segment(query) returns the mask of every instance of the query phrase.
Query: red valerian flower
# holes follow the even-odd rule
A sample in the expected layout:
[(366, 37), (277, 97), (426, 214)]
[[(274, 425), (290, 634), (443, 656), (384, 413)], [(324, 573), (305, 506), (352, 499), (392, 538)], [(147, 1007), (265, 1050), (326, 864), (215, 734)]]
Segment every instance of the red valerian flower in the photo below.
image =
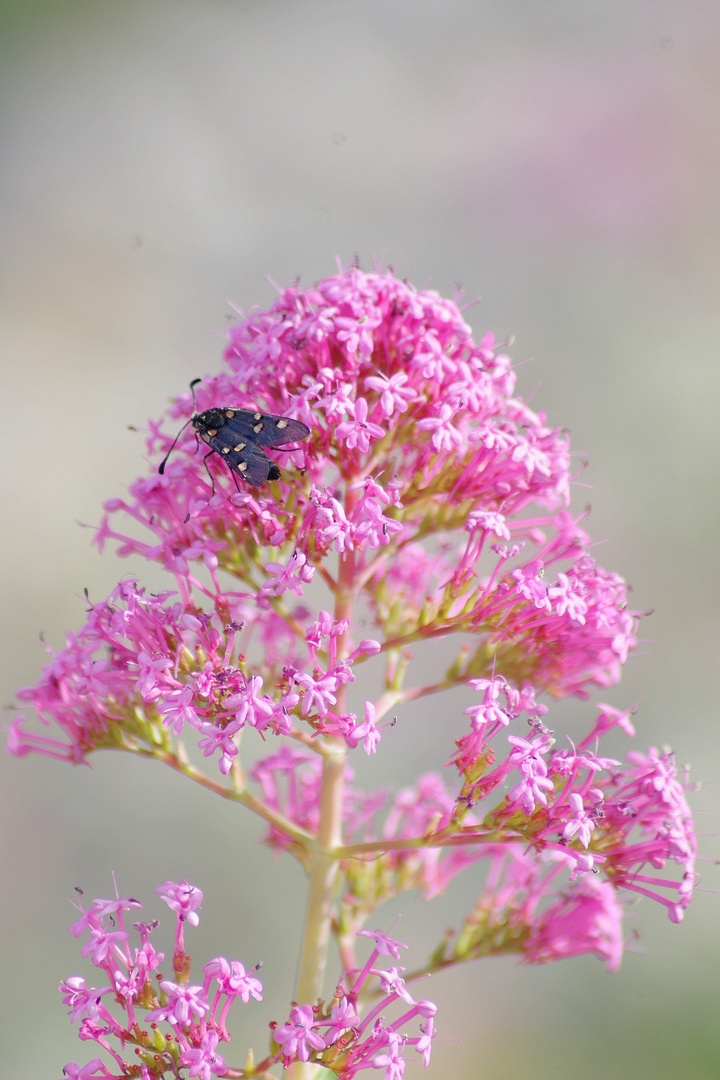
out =
[[(320, 1061), (347, 1080), (366, 1067), (401, 1076), (406, 1046), (415, 1046), (426, 1065), (435, 1028), (432, 1003), (414, 1003), (407, 986), (421, 973), (492, 953), (514, 951), (527, 962), (543, 962), (590, 951), (616, 970), (622, 954), (622, 897), (636, 892), (657, 899), (677, 923), (693, 897), (696, 846), (686, 776), (678, 775), (671, 753), (631, 753), (625, 763), (601, 754), (599, 740), (615, 728), (634, 736), (629, 713), (604, 705), (576, 745), (550, 730), (551, 702), (614, 685), (636, 644), (639, 613), (629, 608), (626, 582), (593, 559), (583, 513), (570, 512), (571, 456), (568, 434), (518, 398), (510, 357), (489, 332), (477, 342), (457, 303), (384, 273), (349, 267), (307, 289), (289, 284), (268, 310), (253, 311), (230, 329), (223, 370), (174, 402), (162, 423), (150, 422), (147, 448), (154, 469), (131, 485), (129, 497), (108, 500), (95, 542), (161, 565), (173, 588), (153, 595), (134, 578), (121, 581), (106, 600), (92, 603), (84, 626), (52, 655), (37, 685), (18, 693), (47, 729), (37, 733), (19, 715), (10, 726), (10, 753), (41, 753), (79, 764), (100, 748), (122, 749), (157, 759), (265, 819), (267, 844), (296, 856), (311, 878), (303, 963), (288, 1023), (275, 1028), (270, 1061)], [(481, 860), (489, 867), (482, 891), (453, 938), (444, 935), (414, 973), (380, 972), (373, 966), (390, 939), (376, 933), (372, 957), (364, 967), (354, 956), (362, 926), (383, 902), (411, 888), (429, 900)], [(205, 462), (190, 424), (160, 476), (157, 466), (192, 413), (226, 406), (300, 420), (312, 432), (306, 442), (267, 450), (274, 463), (265, 486), (239, 488), (215, 454)], [(412, 703), (459, 689), (465, 697), (437, 697), (434, 766), (452, 765), (452, 783), (429, 771), (406, 789), (365, 793), (354, 785), (350, 753), (379, 754), (389, 740), (413, 741)], [(202, 1076), (220, 1067), (214, 1041), (200, 1032), (209, 1010), (208, 988), (185, 984), (157, 1006), (167, 1021), (199, 1028), (184, 1064)], [(376, 1009), (363, 1013), (357, 993), (371, 979), (386, 1001), (409, 1003), (423, 1022), (420, 1037), (405, 1036)], [(97, 963), (128, 950), (121, 927), (109, 929), (94, 912), (87, 948)], [(337, 938), (343, 973), (331, 1008), (301, 1003), (324, 1001), (324, 952), (332, 932)], [(183, 953), (181, 927), (192, 924), (197, 896), (179, 889), (177, 954)], [(272, 744), (246, 773), (239, 753), (242, 734)], [(186, 748), (192, 743), (216, 767), (203, 775)], [(84, 991), (67, 986), (78, 1011), (89, 1009)], [(238, 993), (254, 993), (238, 968)]]

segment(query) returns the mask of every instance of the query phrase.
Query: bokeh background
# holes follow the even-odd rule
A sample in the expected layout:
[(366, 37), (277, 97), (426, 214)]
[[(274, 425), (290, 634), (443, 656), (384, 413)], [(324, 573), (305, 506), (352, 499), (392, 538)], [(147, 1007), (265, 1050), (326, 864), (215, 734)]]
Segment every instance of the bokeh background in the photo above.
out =
[[(621, 706), (639, 703), (637, 749), (669, 743), (706, 786), (693, 797), (704, 854), (703, 887), (682, 926), (671, 925), (660, 907), (647, 900), (628, 910), (629, 950), (616, 976), (589, 958), (535, 970), (496, 960), (437, 977), (422, 992), (440, 1002), (439, 1033), (430, 1070), (409, 1067), (410, 1078), (707, 1078), (719, 1076), (718, 723), (720, 293), (720, 6), (713, 0), (600, 3), (595, 0), (212, 0), (0, 3), (2, 366), (2, 699), (35, 680), (44, 657), (38, 634), (57, 647), (84, 618), (83, 587), (99, 599), (130, 569), (157, 585), (152, 573), (89, 546), (102, 503), (146, 469), (140, 427), (194, 378), (218, 370), (229, 306), (271, 303), (276, 283), (299, 275), (306, 284), (335, 270), (335, 258), (383, 259), (417, 284), (483, 298), (468, 314), (477, 334), (515, 335), (521, 392), (572, 433), (573, 445), (590, 459), (574, 506), (591, 501), (590, 532), (604, 544), (596, 557), (631, 581), (648, 643), (604, 699)], [(66, 930), (73, 914), (65, 898), (80, 884), (88, 897), (111, 895), (113, 870), (121, 890), (150, 901), (154, 885), (186, 875), (205, 891), (204, 919), (190, 946), (199, 964), (219, 953), (265, 964), (266, 1001), (247, 1011), (238, 1037), (263, 1050), (267, 1020), (284, 1017), (301, 910), (300, 872), (256, 847), (261, 827), (154, 765), (123, 756), (98, 755), (90, 768), (1, 760), (0, 1072), (8, 1080), (56, 1080), (65, 1062), (94, 1056), (70, 1027), (56, 989), (59, 978), (90, 971)], [(419, 947), (442, 932), (457, 896), (426, 905), (407, 897), (394, 933)], [(400, 739), (383, 742), (380, 775), (412, 775), (437, 728), (456, 719), (419, 713), (417, 751), (397, 757)], [(593, 706), (574, 703), (556, 715), (588, 721)]]

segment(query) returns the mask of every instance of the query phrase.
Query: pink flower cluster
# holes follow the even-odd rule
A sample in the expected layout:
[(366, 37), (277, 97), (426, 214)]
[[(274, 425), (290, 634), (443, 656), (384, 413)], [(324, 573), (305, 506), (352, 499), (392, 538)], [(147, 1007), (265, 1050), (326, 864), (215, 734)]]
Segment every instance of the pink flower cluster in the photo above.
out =
[[(651, 897), (664, 906), (672, 922), (680, 922), (693, 894), (696, 846), (692, 816), (672, 755), (651, 748), (647, 755), (630, 752), (626, 766), (591, 749), (614, 725), (633, 732), (627, 714), (602, 704), (594, 727), (577, 748), (554, 750), (552, 734), (535, 718), (532, 738), (507, 735), (510, 752), (496, 764), (492, 743), (519, 714), (500, 708), (496, 717), (488, 716), (487, 702), (502, 680), (494, 679), (484, 689), (485, 704), (465, 710), (474, 716), (472, 734), (461, 740), (454, 762), (464, 783), (454, 796), (434, 772), (422, 777), (415, 788), (365, 794), (352, 785), (349, 772), (343, 812), (346, 827), (343, 872), (348, 886), (343, 901), (343, 926), (357, 930), (371, 913), (392, 897), (413, 887), (428, 899), (446, 891), (456, 877), (481, 860), (492, 866), (479, 905), (488, 915), (479, 925), (474, 911), (472, 940), (462, 933), (452, 948), (444, 947), (442, 964), (480, 954), (489, 946), (500, 952), (504, 943), (532, 963), (591, 951), (616, 971), (623, 955), (622, 910), (617, 897), (619, 888)], [(261, 787), (265, 804), (309, 834), (317, 831), (321, 768), (315, 756), (302, 749), (285, 748), (255, 764), (251, 774)], [(557, 951), (553, 952), (547, 911), (543, 911), (543, 949), (538, 948), (538, 910), (550, 904), (568, 922), (572, 913), (594, 911), (598, 922), (592, 934), (556, 935)], [(289, 834), (273, 823), (266, 841), (279, 850), (293, 847)], [(658, 872), (671, 863), (682, 869), (677, 877), (644, 872), (644, 866)], [(372, 880), (358, 856), (373, 852)], [(479, 804), (485, 811), (481, 820), (473, 810)], [(489, 807), (487, 801), (501, 790), (501, 796)], [(590, 872), (606, 876), (599, 882)]]
[[(262, 983), (239, 962), (219, 957), (205, 964), (203, 984), (190, 984), (190, 957), (185, 953), (184, 926), (198, 926), (202, 892), (186, 882), (167, 882), (155, 890), (177, 915), (172, 979), (164, 978), (159, 969), (165, 954), (156, 952), (149, 940), (159, 921), (132, 923), (141, 943), (131, 948), (129, 931), (125, 927), (125, 914), (143, 906), (130, 896), (94, 901), (75, 922), (69, 930), (77, 939), (88, 934), (82, 952), (108, 981), (101, 987), (88, 986), (80, 975), (65, 979), (59, 987), (72, 1022), (80, 1024), (79, 1037), (94, 1042), (112, 1057), (116, 1072), (106, 1066), (99, 1056), (81, 1066), (71, 1061), (62, 1072), (70, 1080), (123, 1080), (134, 1075), (146, 1080), (179, 1075), (178, 1069), (186, 1068), (189, 1076), (205, 1080), (230, 1074), (217, 1044), (231, 1041), (225, 1024), (233, 1001), (262, 1000)], [(252, 1069), (256, 1075), (264, 1075), (275, 1062), (290, 1067), (294, 1061), (319, 1060), (349, 1080), (363, 1069), (386, 1067), (386, 1077), (403, 1064), (404, 1047), (414, 1047), (427, 1066), (434, 1032), (435, 1004), (424, 1000), (415, 1001), (403, 981), (401, 967), (376, 967), (380, 957), (398, 958), (405, 945), (377, 931), (362, 931), (375, 945), (362, 970), (346, 973), (346, 985), (339, 985), (328, 1009), (311, 1005), (293, 1006), (287, 1024), (271, 1024), (273, 1051)], [(357, 1009), (362, 989), (377, 982), (382, 993), (381, 1001), (361, 1019)], [(387, 1008), (400, 1001), (405, 1011), (391, 1024), (383, 1018)], [(132, 1063), (114, 1048), (113, 1040), (135, 1049)], [(417, 1036), (402, 1033), (417, 1017), (421, 1031)], [(120, 1023), (112, 1007), (125, 1013)]]
[[(592, 688), (614, 685), (636, 641), (638, 614), (628, 608), (626, 584), (588, 555), (589, 538), (570, 509), (571, 459), (568, 436), (518, 399), (510, 360), (489, 333), (477, 344), (456, 303), (385, 274), (350, 267), (308, 289), (287, 286), (269, 310), (254, 312), (231, 329), (223, 372), (198, 386), (197, 410), (231, 405), (300, 419), (312, 432), (296, 449), (271, 450), (281, 474), (261, 488), (238, 487), (217, 454), (204, 463), (191, 427), (185, 429), (165, 469), (135, 481), (127, 498), (108, 501), (96, 541), (160, 564), (174, 579), (174, 591), (154, 595), (130, 578), (90, 608), (85, 625), (53, 656), (37, 686), (19, 692), (46, 728), (38, 733), (19, 715), (10, 727), (11, 753), (39, 752), (77, 763), (101, 747), (119, 748), (158, 758), (213, 790), (239, 800), (269, 823), (268, 842), (308, 864), (322, 826), (324, 769), (330, 754), (377, 751), (381, 738), (404, 739), (412, 701), (461, 687), (475, 702), (465, 709), (444, 705), (438, 727), (437, 763), (452, 759), (457, 779), (451, 791), (435, 772), (403, 791), (362, 793), (345, 764), (341, 843), (334, 849), (342, 875), (336, 921), (347, 995), (355, 985), (354, 943), (364, 922), (386, 899), (412, 888), (430, 899), (480, 859), (490, 866), (485, 888), (452, 942), (444, 938), (418, 973), (494, 952), (513, 950), (531, 963), (592, 951), (616, 970), (622, 954), (622, 890), (653, 896), (679, 921), (693, 894), (695, 843), (685, 777), (678, 777), (670, 753), (629, 754), (626, 763), (600, 755), (598, 740), (615, 727), (635, 735), (627, 714), (605, 705), (579, 745), (556, 741), (539, 698), (587, 697)], [(374, 1021), (373, 1049), (326, 1041), (339, 1022), (302, 1003), (273, 1035), (283, 1061), (330, 1060), (344, 1078), (369, 1065), (399, 1077), (404, 1038)], [(147, 451), (157, 464), (193, 407), (187, 393), (171, 407), (167, 423), (151, 423)], [(249, 774), (259, 794), (251, 794), (241, 763), (239, 736), (246, 729), (277, 743)], [(436, 640), (458, 645), (443, 674), (430, 680), (411, 647)], [(356, 713), (348, 708), (348, 692), (366, 664), (383, 688)], [(206, 776), (190, 761), (183, 739), (217, 762), (219, 775)], [(433, 1026), (428, 1004), (410, 1006), (427, 1021), (420, 1054), (427, 1052)], [(453, 748), (445, 743), (452, 718), (466, 727)], [(353, 1014), (352, 1031), (368, 1033), (368, 1018)], [(358, 1004), (341, 996), (334, 1006), (344, 1015)]]
[[(96, 1042), (113, 1059), (117, 1071), (110, 1071), (99, 1057), (82, 1066), (70, 1062), (63, 1071), (70, 1080), (112, 1079), (133, 1076), (154, 1080), (166, 1075), (178, 1076), (178, 1068), (188, 1068), (188, 1075), (203, 1080), (226, 1074), (226, 1063), (217, 1051), (218, 1042), (230, 1040), (225, 1024), (230, 1007), (238, 997), (246, 1004), (252, 998), (262, 1000), (262, 984), (242, 964), (219, 957), (205, 964), (203, 984), (189, 983), (190, 959), (184, 951), (184, 925), (198, 926), (202, 893), (185, 882), (169, 882), (155, 890), (177, 915), (172, 979), (165, 979), (159, 971), (165, 955), (156, 951), (149, 939), (159, 922), (133, 924), (141, 945), (132, 948), (124, 913), (143, 907), (138, 901), (125, 895), (115, 900), (96, 900), (85, 910), (79, 905), (82, 915), (69, 930), (75, 937), (88, 936), (81, 952), (102, 972), (108, 983), (100, 988), (87, 986), (83, 977), (73, 976), (59, 985), (72, 1022), (80, 1022), (79, 1038)], [(134, 1047), (135, 1061), (131, 1063), (115, 1049), (114, 1042)], [(126, 1015), (120, 1023), (111, 1008), (118, 1005)]]
[[(373, 952), (361, 970), (346, 972), (347, 986), (339, 984), (329, 1011), (305, 1005), (293, 1007), (288, 1024), (274, 1027), (273, 1042), (280, 1047), (283, 1064), (289, 1068), (294, 1061), (318, 1060), (346, 1080), (352, 1080), (361, 1070), (383, 1068), (385, 1078), (402, 1077), (405, 1065), (405, 1047), (413, 1047), (425, 1065), (429, 1064), (432, 1040), (435, 1036), (434, 1018), (438, 1010), (432, 1001), (414, 1000), (402, 977), (404, 969), (400, 967), (377, 968), (378, 959), (384, 956), (399, 959), (399, 950), (408, 946), (377, 931), (359, 931), (374, 942)], [(358, 1000), (366, 983), (380, 982), (381, 1000), (361, 1018), (357, 1010)], [(400, 1001), (406, 1008), (394, 1022), (388, 1024), (384, 1015), (389, 1006)], [(419, 1017), (420, 1035), (411, 1037), (401, 1031)]]
[[(232, 330), (226, 357), (230, 371), (209, 381), (198, 394), (198, 409), (231, 402), (301, 417), (312, 429), (312, 449), (278, 453), (282, 460), (303, 464), (303, 477), (287, 470), (281, 481), (239, 493), (220, 463), (213, 492), (190, 430), (164, 471), (131, 485), (132, 501), (110, 499), (97, 541), (117, 540), (120, 555), (136, 552), (165, 566), (175, 577), (180, 602), (147, 595), (131, 581), (121, 582), (107, 601), (94, 605), (86, 625), (46, 669), (40, 685), (19, 694), (66, 734), (66, 744), (25, 733), (21, 721), (12, 728), (11, 750), (44, 749), (80, 761), (89, 750), (161, 721), (177, 735), (186, 723), (198, 729), (205, 754), (217, 753), (224, 773), (231, 767), (233, 737), (246, 725), (287, 735), (294, 714), (357, 745), (357, 724), (332, 712), (339, 686), (354, 681), (354, 665), (369, 655), (456, 632), (474, 635), (475, 654), (453, 677), (455, 685), (489, 673), (488, 657), (507, 676), (559, 697), (614, 683), (635, 640), (636, 615), (628, 611), (623, 579), (599, 568), (586, 552), (587, 536), (566, 509), (570, 483), (568, 438), (512, 395), (515, 379), (508, 357), (495, 349), (490, 333), (477, 346), (456, 305), (430, 292), (419, 293), (393, 276), (351, 269), (310, 289), (287, 288), (270, 311), (257, 313)], [(339, 558), (352, 572), (353, 597), (371, 604), (379, 638), (352, 645), (348, 623), (299, 602), (317, 571), (336, 606), (347, 585), (333, 569)], [(148, 450), (165, 454), (174, 436), (152, 423)], [(154, 542), (110, 527), (121, 512)], [(171, 412), (174, 422), (188, 417), (188, 394)], [(530, 504), (551, 512), (521, 516)], [(536, 549), (526, 562), (520, 556), (529, 541)], [(565, 567), (551, 580), (547, 571), (558, 562)], [(240, 589), (219, 581), (222, 570)], [(255, 646), (259, 662), (244, 662)], [(346, 653), (337, 660), (339, 637)]]

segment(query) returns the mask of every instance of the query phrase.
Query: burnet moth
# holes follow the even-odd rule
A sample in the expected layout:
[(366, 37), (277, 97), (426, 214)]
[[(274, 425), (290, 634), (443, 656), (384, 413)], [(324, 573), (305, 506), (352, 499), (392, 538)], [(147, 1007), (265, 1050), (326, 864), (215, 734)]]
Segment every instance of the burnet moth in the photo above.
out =
[[(235, 478), (239, 476), (251, 486), (260, 487), (268, 480), (278, 479), (281, 474), (277, 465), (268, 458), (264, 448), (276, 448), (307, 438), (311, 431), (304, 423), (285, 417), (230, 406), (219, 408), (211, 408), (199, 413), (195, 412), (180, 430), (158, 470), (160, 474), (164, 473), (166, 463), (187, 424), (192, 424), (197, 436), (210, 446), (210, 450), (204, 459), (207, 469), (207, 458), (216, 453), (222, 458)], [(195, 408), (194, 386), (203, 380), (198, 378), (189, 383)]]

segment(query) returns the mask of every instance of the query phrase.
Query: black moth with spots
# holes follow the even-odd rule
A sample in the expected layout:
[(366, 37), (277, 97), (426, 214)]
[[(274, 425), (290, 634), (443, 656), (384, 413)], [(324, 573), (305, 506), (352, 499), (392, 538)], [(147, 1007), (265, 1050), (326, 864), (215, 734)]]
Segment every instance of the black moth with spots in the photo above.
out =
[[(264, 448), (275, 448), (307, 438), (311, 431), (304, 423), (285, 417), (232, 407), (208, 409), (200, 413), (195, 412), (180, 431), (168, 453), (159, 466), (159, 473), (164, 473), (165, 465), (176, 443), (187, 423), (191, 423), (199, 437), (211, 447), (204, 460), (207, 468), (207, 458), (214, 453), (218, 454), (227, 465), (234, 477), (239, 476), (252, 486), (260, 487), (268, 480), (278, 479), (281, 474), (277, 465), (268, 458)], [(194, 386), (202, 380), (196, 378), (190, 385), (194, 400)]]

